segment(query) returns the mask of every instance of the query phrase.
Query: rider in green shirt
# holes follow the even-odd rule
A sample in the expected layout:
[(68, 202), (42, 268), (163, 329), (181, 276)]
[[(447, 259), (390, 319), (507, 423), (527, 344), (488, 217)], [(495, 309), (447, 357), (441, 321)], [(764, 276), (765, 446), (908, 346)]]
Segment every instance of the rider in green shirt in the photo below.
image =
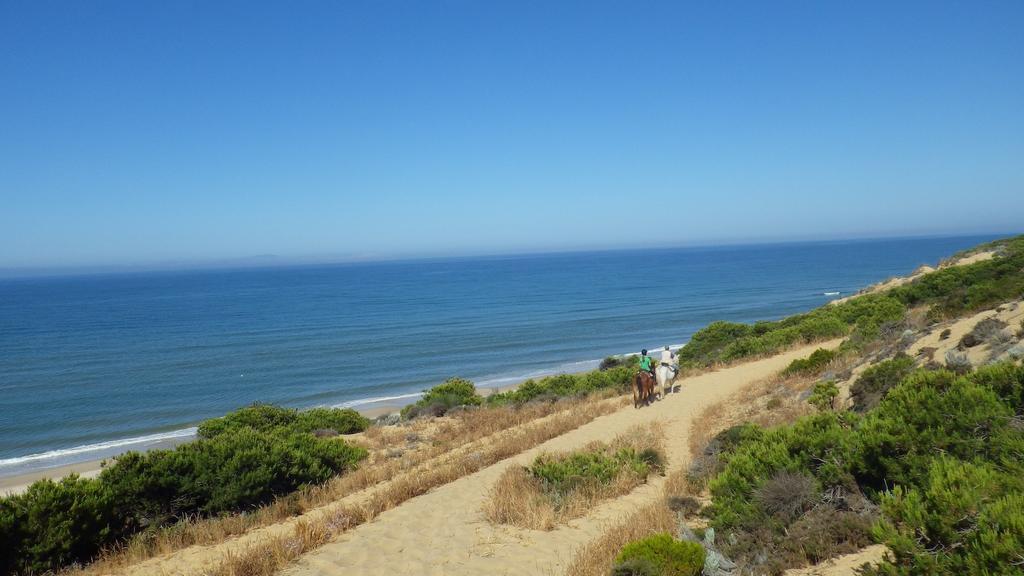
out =
[(643, 349), (641, 353), (640, 362), (639, 366), (640, 370), (648, 372), (652, 377), (655, 377), (653, 366), (653, 360), (648, 354), (647, 350)]

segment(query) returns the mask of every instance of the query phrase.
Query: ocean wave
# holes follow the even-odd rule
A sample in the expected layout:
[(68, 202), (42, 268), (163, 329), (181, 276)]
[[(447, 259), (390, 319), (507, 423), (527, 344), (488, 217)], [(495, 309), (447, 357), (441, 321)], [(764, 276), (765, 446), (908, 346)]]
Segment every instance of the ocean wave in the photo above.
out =
[[(12, 467), (35, 463), (40, 463), (55, 460), (69, 460), (77, 456), (83, 456), (94, 453), (106, 452), (115, 449), (122, 449), (130, 446), (147, 444), (170, 440), (193, 437), (197, 430), (196, 426), (184, 429), (130, 438), (90, 444), (64, 449), (60, 449), (13, 458), (0, 459), (0, 468)], [(74, 460), (88, 460), (92, 458), (78, 458)]]
[(365, 405), (396, 400), (402, 400), (414, 398), (422, 396), (423, 392), (417, 392), (415, 393), (411, 393), (393, 396), (373, 397), (353, 400), (331, 405), (331, 407), (338, 408), (352, 408)]

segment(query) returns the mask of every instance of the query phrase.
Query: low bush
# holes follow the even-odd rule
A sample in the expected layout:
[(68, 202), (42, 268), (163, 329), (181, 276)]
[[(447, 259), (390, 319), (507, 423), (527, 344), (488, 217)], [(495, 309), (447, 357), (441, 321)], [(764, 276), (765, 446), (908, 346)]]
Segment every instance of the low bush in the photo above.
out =
[(212, 438), (224, 433), (246, 428), (262, 432), (294, 432), (311, 433), (316, 430), (333, 430), (340, 434), (350, 434), (365, 431), (371, 422), (353, 409), (319, 408), (303, 411), (266, 404), (257, 403), (230, 413), (222, 417), (208, 420), (199, 425), (197, 434), (199, 438)]
[(73, 475), (58, 482), (47, 480), (36, 482), (24, 493), (0, 499), (0, 573), (44, 573), (95, 556), (101, 549), (122, 535), (126, 528), (124, 520), (117, 515), (117, 503), (110, 490), (96, 479), (84, 479)]
[(606, 371), (614, 368), (625, 367), (635, 367), (638, 363), (640, 357), (633, 355), (629, 355), (625, 356), (610, 356), (603, 359), (599, 365), (598, 371)]
[(627, 390), (636, 371), (636, 360), (634, 356), (629, 362), (606, 369), (576, 374), (565, 374), (547, 377), (537, 380), (529, 379), (514, 390), (489, 396), (486, 400), (488, 405), (520, 404), (546, 398), (559, 398), (573, 396), (580, 396), (603, 390)]
[(613, 566), (611, 576), (660, 576), (662, 572), (653, 562), (644, 558), (631, 558)]
[(453, 408), (459, 406), (480, 406), (484, 400), (477, 392), (475, 386), (471, 381), (460, 378), (450, 378), (444, 382), (425, 391), (423, 397), (413, 404), (403, 408), (401, 412), (403, 418), (408, 419), (423, 415), (436, 416), (441, 416)]
[(220, 434), (213, 438), (185, 444), (173, 450), (157, 450), (144, 453), (127, 453), (100, 474), (100, 480), (111, 490), (133, 525), (141, 527), (163, 524), (190, 515), (212, 515), (251, 508), (268, 502), (277, 496), (292, 492), (302, 486), (320, 483), (351, 468), (367, 454), (365, 450), (334, 439), (323, 439), (300, 433), (277, 434), (260, 432), (253, 429), (241, 429)]
[(836, 409), (836, 401), (839, 391), (835, 381), (831, 380), (826, 380), (815, 383), (808, 401), (810, 404), (823, 411)]
[(624, 565), (636, 566), (640, 563), (651, 566), (656, 570), (652, 573), (664, 576), (696, 576), (700, 574), (703, 568), (705, 559), (705, 550), (699, 543), (674, 540), (670, 534), (662, 533), (639, 540), (631, 542), (624, 547), (616, 559), (617, 568)]
[(893, 358), (879, 363), (866, 369), (849, 388), (854, 410), (863, 412), (877, 405), (887, 392), (913, 371), (914, 367), (914, 359), (904, 354), (899, 354)]
[(0, 565), (6, 572), (37, 573), (91, 560), (102, 550), (139, 531), (163, 526), (189, 516), (208, 516), (247, 510), (297, 490), (301, 486), (320, 483), (355, 466), (367, 453), (340, 440), (319, 438), (301, 430), (329, 421), (336, 426), (341, 421), (336, 412), (315, 413), (307, 420), (297, 419), (295, 412), (269, 407), (253, 407), (201, 427), (207, 435), (171, 450), (156, 450), (145, 453), (130, 452), (119, 457), (95, 479), (72, 477), (57, 483), (46, 480), (34, 483), (24, 494), (0, 498), (0, 543), (4, 544)]
[(1008, 324), (996, 318), (985, 318), (978, 322), (971, 330), (961, 338), (959, 345), (963, 348), (968, 348), (980, 345), (990, 341), (1001, 335), (1002, 331)]
[(809, 510), (819, 501), (820, 491), (815, 479), (805, 474), (782, 470), (777, 472), (766, 482), (754, 492), (755, 501), (768, 514), (788, 524)]
[[(588, 484), (608, 484), (622, 474), (644, 479), (652, 470), (649, 452), (645, 457), (641, 453), (629, 448), (621, 448), (613, 452), (601, 448), (593, 450), (575, 452), (564, 455), (540, 455), (528, 469), (531, 474), (541, 482), (546, 492), (562, 497), (570, 492)], [(660, 457), (656, 455), (655, 460), (660, 461)]]
[(783, 376), (798, 375), (817, 375), (822, 373), (827, 367), (838, 355), (835, 351), (821, 348), (817, 348), (808, 358), (793, 360), (783, 372)]
[(912, 486), (897, 486), (882, 498), (883, 519), (875, 529), (875, 537), (886, 544), (894, 555), (894, 561), (869, 570), (866, 574), (1019, 574), (1024, 541), (1024, 483), (1020, 476), (1009, 475), (988, 464), (969, 462), (947, 456), (934, 457), (922, 483)]

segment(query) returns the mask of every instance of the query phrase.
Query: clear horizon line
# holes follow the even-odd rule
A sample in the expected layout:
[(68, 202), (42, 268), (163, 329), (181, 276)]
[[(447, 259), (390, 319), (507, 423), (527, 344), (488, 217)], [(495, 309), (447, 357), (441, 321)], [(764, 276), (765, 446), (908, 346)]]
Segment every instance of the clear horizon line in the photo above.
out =
[(193, 259), (182, 259), (112, 264), (62, 264), (31, 266), (0, 266), (0, 279), (34, 278), (129, 274), (151, 272), (179, 272), (213, 270), (280, 268), (309, 266), (458, 260), (474, 258), (495, 258), (649, 250), (757, 246), (879, 240), (953, 238), (984, 236), (999, 238), (1017, 236), (1024, 231), (977, 232), (889, 234), (854, 236), (771, 238), (760, 241), (750, 238), (742, 238), (676, 243), (658, 243), (614, 246), (568, 247), (541, 249), (516, 249), (475, 252), (399, 253), (385, 254), (381, 253), (283, 256), (275, 254), (266, 254), (232, 257)]

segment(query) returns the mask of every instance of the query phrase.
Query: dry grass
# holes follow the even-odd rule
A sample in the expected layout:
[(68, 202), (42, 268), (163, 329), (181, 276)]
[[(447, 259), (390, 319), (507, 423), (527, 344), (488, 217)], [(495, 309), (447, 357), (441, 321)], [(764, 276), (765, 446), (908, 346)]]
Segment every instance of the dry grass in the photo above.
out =
[(525, 425), (509, 431), (477, 450), (451, 455), (427, 466), (402, 474), (358, 504), (339, 506), (328, 513), (300, 521), (291, 534), (259, 540), (241, 551), (225, 551), (219, 561), (202, 569), (200, 573), (206, 576), (267, 576), (276, 572), (301, 555), (324, 544), (345, 531), (371, 520), (381, 513), (430, 490), (477, 471), (568, 432), (601, 416), (615, 411), (628, 403), (624, 398), (611, 401), (589, 400), (575, 403), (572, 408), (538, 422)]
[(439, 458), (447, 457), (486, 441), (492, 436), (583, 405), (598, 404), (613, 394), (607, 393), (580, 400), (564, 400), (552, 403), (536, 403), (518, 407), (496, 407), (462, 412), (452, 417), (419, 420), (404, 426), (372, 427), (355, 438), (355, 442), (373, 451), (368, 461), (352, 472), (332, 479), (323, 485), (313, 486), (278, 499), (249, 513), (212, 518), (189, 519), (167, 527), (142, 533), (118, 548), (110, 551), (86, 567), (66, 570), (67, 575), (103, 574), (195, 545), (215, 545), (236, 536), (304, 514), (337, 500), (426, 465)]
[(663, 498), (639, 509), (621, 522), (608, 527), (599, 537), (577, 550), (566, 572), (566, 576), (605, 576), (611, 572), (615, 558), (627, 543), (652, 535), (665, 532), (675, 533), (677, 525), (677, 517), (669, 508), (667, 499), (682, 496), (688, 492), (685, 475), (681, 470), (669, 475), (663, 490)]
[[(647, 481), (647, 474), (642, 475), (626, 466), (608, 483), (584, 481), (563, 493), (545, 486), (541, 480), (532, 475), (526, 467), (514, 465), (504, 472), (490, 492), (483, 508), (484, 516), (494, 524), (507, 524), (523, 528), (538, 530), (550, 530), (573, 519), (584, 516), (602, 501), (626, 494)], [(637, 454), (649, 449), (663, 454), (664, 432), (659, 424), (654, 423), (642, 426), (635, 426), (626, 433), (617, 437), (610, 443), (594, 442), (576, 452), (588, 453), (595, 452), (610, 454), (624, 448), (634, 450)]]

